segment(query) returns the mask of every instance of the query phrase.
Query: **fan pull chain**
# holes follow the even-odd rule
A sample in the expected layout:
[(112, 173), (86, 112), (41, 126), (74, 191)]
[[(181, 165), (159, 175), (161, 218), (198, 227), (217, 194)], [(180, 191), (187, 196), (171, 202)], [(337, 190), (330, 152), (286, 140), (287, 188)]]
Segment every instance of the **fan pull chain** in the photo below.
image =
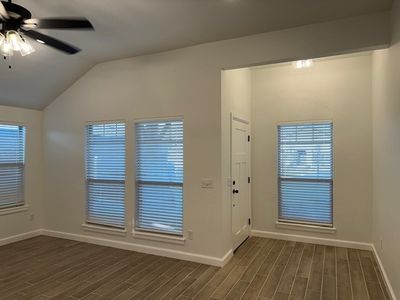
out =
[[(10, 61), (10, 57), (8, 57), (8, 68), (11, 69), (12, 69), (11, 62)], [(3, 59), (7, 61), (7, 57), (6, 56), (2, 57), (5, 58)]]

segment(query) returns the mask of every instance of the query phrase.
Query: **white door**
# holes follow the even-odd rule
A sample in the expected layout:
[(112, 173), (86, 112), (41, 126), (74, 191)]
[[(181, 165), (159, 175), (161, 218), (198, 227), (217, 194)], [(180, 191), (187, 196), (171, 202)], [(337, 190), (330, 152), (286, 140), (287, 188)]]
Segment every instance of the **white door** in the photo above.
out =
[(250, 190), (250, 147), (249, 126), (249, 122), (232, 116), (231, 121), (231, 163), (232, 161), (231, 169), (232, 185), (231, 183), (232, 223), (233, 249), (235, 249), (243, 243), (250, 234), (251, 213)]

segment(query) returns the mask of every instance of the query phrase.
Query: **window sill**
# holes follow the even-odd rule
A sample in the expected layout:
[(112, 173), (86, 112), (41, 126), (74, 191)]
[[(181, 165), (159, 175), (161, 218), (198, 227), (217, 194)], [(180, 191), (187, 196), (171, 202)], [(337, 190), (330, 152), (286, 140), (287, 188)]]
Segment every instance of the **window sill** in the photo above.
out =
[(332, 227), (325, 227), (313, 225), (300, 224), (290, 223), (281, 222), (277, 221), (275, 226), (277, 227), (275, 228), (286, 229), (287, 229), (312, 232), (325, 233), (332, 234), (336, 233), (336, 228)]
[(127, 231), (125, 230), (127, 229), (121, 229), (104, 227), (99, 225), (83, 224), (82, 225), (83, 230), (92, 232), (101, 233), (112, 235), (121, 236), (126, 236)]
[(17, 213), (24, 212), (28, 211), (29, 207), (30, 206), (25, 205), (24, 206), (12, 207), (10, 208), (0, 209), (0, 215), (6, 215), (13, 214)]
[(134, 231), (133, 230), (132, 235), (134, 238), (143, 239), (161, 242), (169, 243), (173, 244), (184, 245), (185, 243), (185, 238), (183, 237), (168, 235), (154, 233), (144, 232)]

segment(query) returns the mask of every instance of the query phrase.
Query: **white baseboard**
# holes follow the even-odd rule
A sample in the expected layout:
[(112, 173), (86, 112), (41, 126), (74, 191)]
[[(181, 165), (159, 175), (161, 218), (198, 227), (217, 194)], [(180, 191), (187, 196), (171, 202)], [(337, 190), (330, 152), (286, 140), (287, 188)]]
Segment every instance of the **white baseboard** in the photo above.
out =
[[(42, 235), (73, 240), (122, 249), (179, 259), (191, 261), (221, 267), (227, 264), (234, 254), (231, 249), (221, 258), (191, 253), (142, 245), (126, 242), (94, 237), (86, 235), (81, 235), (43, 229), (39, 229), (33, 231), (0, 239), (0, 246), (2, 246), (34, 237)], [(376, 249), (373, 244), (350, 241), (330, 239), (289, 234), (252, 230), (251, 232), (252, 236), (269, 238), (292, 241), (318, 244), (338, 247), (342, 247), (373, 251), (376, 259), (379, 265), (390, 293), (393, 300), (397, 300), (384, 267)]]
[(372, 251), (373, 252), (381, 270), (390, 293), (393, 300), (397, 300), (390, 282), (381, 260), (376, 250), (375, 246), (371, 243), (364, 243), (352, 241), (340, 240), (323, 238), (313, 237), (301, 235), (285, 234), (281, 233), (271, 232), (256, 230), (251, 230), (252, 236), (284, 240), (299, 242), (310, 243), (330, 246), (341, 247)]
[(390, 294), (393, 300), (395, 300), (397, 299), (387, 274), (381, 260), (379, 255), (374, 244), (372, 244), (372, 250), (375, 256), (375, 258), (378, 263), (383, 276)]
[(373, 249), (372, 244), (368, 243), (363, 243), (359, 242), (342, 240), (313, 237), (301, 235), (288, 234), (272, 232), (256, 230), (251, 230), (252, 236), (269, 238), (276, 239), (291, 241), (309, 243), (324, 245), (330, 246), (350, 248), (362, 250), (367, 250), (372, 251)]
[(225, 266), (231, 259), (233, 256), (233, 250), (231, 249), (223, 256), (222, 261), (221, 267)]
[(42, 234), (42, 230), (38, 229), (39, 230), (36, 230), (12, 236), (6, 238), (0, 239), (0, 246), (3, 246), (9, 244), (27, 239), (38, 236)]
[(221, 267), (225, 265), (229, 260), (232, 256), (232, 249), (221, 258), (203, 255), (168, 249), (166, 249), (150, 246), (142, 245), (131, 242), (118, 241), (84, 235), (61, 232), (57, 231), (47, 230), (42, 230), (42, 234), (48, 236), (90, 243), (104, 246), (139, 252), (143, 253), (156, 255), (185, 260)]

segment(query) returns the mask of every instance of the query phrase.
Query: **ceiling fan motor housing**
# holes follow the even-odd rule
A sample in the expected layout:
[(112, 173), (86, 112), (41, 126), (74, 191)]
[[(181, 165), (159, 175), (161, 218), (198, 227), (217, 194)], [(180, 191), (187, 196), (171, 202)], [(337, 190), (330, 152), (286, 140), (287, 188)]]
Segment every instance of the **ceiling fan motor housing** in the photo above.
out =
[(3, 31), (14, 30), (18, 30), (21, 26), (23, 24), (24, 20), (30, 19), (32, 16), (31, 12), (25, 8), (19, 5), (9, 2), (3, 2), (2, 0), (2, 3), (5, 8), (9, 14), (9, 18), (4, 20), (0, 20), (3, 26)]

